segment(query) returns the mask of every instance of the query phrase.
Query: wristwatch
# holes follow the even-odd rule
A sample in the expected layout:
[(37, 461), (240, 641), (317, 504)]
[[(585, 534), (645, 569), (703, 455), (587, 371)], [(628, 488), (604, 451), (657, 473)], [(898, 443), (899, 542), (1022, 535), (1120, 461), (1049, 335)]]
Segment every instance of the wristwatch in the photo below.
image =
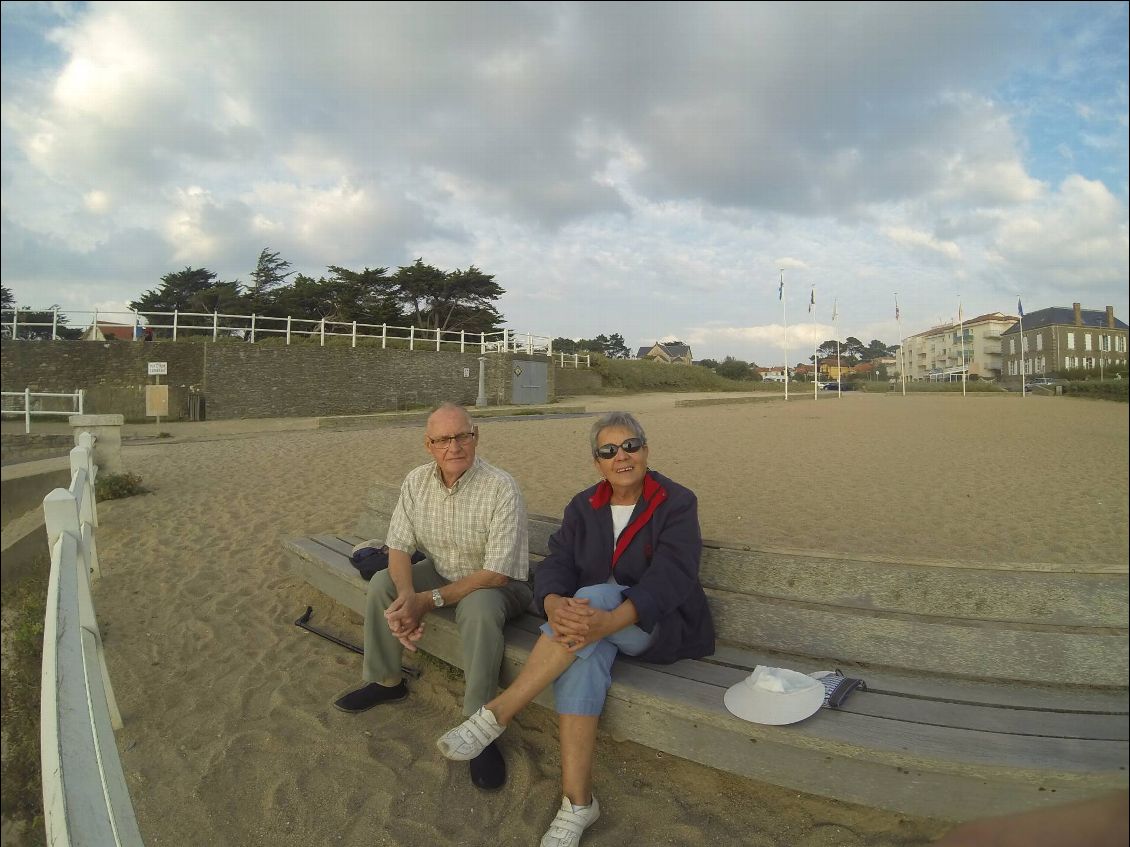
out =
[(444, 600), (439, 590), (440, 589), (433, 589), (431, 593), (432, 601), (435, 608), (439, 608), (444, 606)]

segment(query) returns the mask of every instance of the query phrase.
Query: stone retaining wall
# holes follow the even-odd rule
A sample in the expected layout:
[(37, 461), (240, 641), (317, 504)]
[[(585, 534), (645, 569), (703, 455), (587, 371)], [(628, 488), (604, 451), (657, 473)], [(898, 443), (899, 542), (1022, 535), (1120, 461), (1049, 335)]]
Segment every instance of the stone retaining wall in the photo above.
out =
[[(127, 421), (145, 421), (144, 387), (155, 380), (147, 375), (147, 361), (167, 361), (169, 374), (160, 381), (170, 386), (169, 420), (189, 419), (190, 394), (203, 393), (206, 419), (274, 417), (310, 417), (357, 414), (428, 405), (444, 400), (473, 405), (478, 397), (479, 353), (391, 350), (367, 347), (188, 342), (95, 342), (73, 341), (37, 342), (4, 340), (0, 346), (4, 391), (60, 392), (86, 389), (86, 414), (121, 413)], [(489, 405), (510, 403), (513, 367), (530, 358), (521, 354), (488, 354), (486, 364), (486, 391)], [(559, 369), (549, 366), (547, 403), (555, 399), (554, 381)]]

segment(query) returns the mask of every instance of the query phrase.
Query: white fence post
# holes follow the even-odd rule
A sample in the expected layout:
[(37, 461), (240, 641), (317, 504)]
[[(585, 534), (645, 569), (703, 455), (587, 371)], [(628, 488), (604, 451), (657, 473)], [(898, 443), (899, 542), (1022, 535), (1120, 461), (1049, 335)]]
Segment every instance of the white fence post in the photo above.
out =
[(174, 341), (177, 340), (178, 335), (179, 313), (179, 309), (175, 308), (173, 314), (173, 333), (172, 338)]
[(325, 318), (323, 317), (321, 318), (319, 331), (320, 333), (320, 346), (325, 346)]
[(356, 347), (357, 339), (357, 322), (355, 319), (352, 323), (352, 336), (351, 347), (354, 348)]
[(18, 339), (18, 315), (19, 311), (18, 304), (14, 304), (12, 319), (12, 336), (13, 340)]
[(30, 405), (31, 405), (30, 398), (30, 387), (25, 387), (24, 397), (25, 413), (25, 435), (30, 433), (31, 414)]
[(382, 349), (386, 349), (387, 333), (387, 324), (382, 323), (382, 327), (381, 344)]
[(414, 326), (408, 328), (410, 329), (409, 342), (410, 342), (409, 347), (410, 351), (414, 350)]
[(461, 329), (460, 332), (460, 353), (465, 353), (465, 330)]
[(291, 342), (291, 335), (292, 319), (290, 315), (287, 316), (286, 331), (286, 345), (289, 346)]
[(251, 343), (255, 343), (256, 337), (256, 316), (253, 312), (251, 316), (250, 339)]
[(218, 312), (214, 310), (213, 315), (213, 340), (214, 342), (218, 340)]
[(441, 338), (441, 334), (442, 330), (438, 327), (436, 329), (436, 351), (439, 352), (440, 350)]
[(80, 518), (87, 520), (94, 526), (98, 526), (97, 508), (95, 500), (93, 486), (97, 476), (97, 469), (93, 461), (93, 436), (89, 433), (84, 432), (79, 435), (80, 444), (71, 450), (69, 455), (70, 469), (73, 481), (75, 475), (80, 469), (86, 473), (86, 486), (89, 497), (84, 497), (81, 505)]
[(52, 341), (57, 340), (57, 331), (58, 313), (58, 309), (52, 309)]

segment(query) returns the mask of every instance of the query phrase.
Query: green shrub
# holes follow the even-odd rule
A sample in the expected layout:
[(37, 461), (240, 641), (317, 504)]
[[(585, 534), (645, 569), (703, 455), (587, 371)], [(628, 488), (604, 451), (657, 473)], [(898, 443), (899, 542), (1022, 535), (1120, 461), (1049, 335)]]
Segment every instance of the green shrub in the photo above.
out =
[(747, 392), (780, 390), (778, 385), (726, 379), (707, 368), (695, 365), (666, 364), (649, 360), (627, 359), (610, 359), (598, 354), (592, 354), (592, 368), (601, 375), (606, 393), (633, 393), (643, 391), (670, 391), (677, 392), (722, 391)]
[(142, 486), (142, 479), (139, 475), (129, 472), (122, 474), (102, 474), (97, 477), (95, 483), (96, 501), (102, 501), (120, 499), (147, 492)]
[(14, 590), (6, 591), (3, 601), (4, 614), (3, 633), (4, 655), (0, 704), (0, 724), (3, 728), (4, 750), (2, 769), (3, 791), (0, 795), (0, 809), (5, 819), (22, 822), (26, 826), (23, 845), (40, 845), (45, 844), (40, 763), (40, 679), (48, 568), (45, 562), (37, 574), (23, 579)]
[(1063, 388), (1065, 395), (1079, 397), (1111, 400), (1119, 402), (1130, 402), (1130, 380), (1124, 379), (1097, 381), (1093, 380), (1068, 382)]

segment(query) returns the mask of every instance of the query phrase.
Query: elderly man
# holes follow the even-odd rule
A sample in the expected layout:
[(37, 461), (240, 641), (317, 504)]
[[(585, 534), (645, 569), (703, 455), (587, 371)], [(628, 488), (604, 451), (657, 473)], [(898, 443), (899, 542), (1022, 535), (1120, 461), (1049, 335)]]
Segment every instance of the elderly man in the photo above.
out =
[[(520, 614), (531, 600), (528, 578), (528, 534), (525, 504), (514, 478), (476, 456), (478, 431), (464, 408), (447, 402), (436, 409), (427, 420), (424, 444), (433, 461), (412, 470), (403, 481), (385, 541), (389, 548), (389, 568), (373, 576), (368, 587), (363, 670), (364, 685), (341, 696), (333, 705), (351, 714), (407, 697), (408, 692), (401, 671), (402, 649), (414, 650), (426, 627), (426, 616), (435, 609), (453, 605), (463, 651), (466, 684), (463, 711), (469, 717), (496, 694), (504, 644), (503, 629), (507, 620)], [(494, 743), (469, 763), (473, 784), (484, 789), (500, 788), (506, 780), (506, 764)], [(428, 557), (413, 565), (409, 556), (420, 548)]]

